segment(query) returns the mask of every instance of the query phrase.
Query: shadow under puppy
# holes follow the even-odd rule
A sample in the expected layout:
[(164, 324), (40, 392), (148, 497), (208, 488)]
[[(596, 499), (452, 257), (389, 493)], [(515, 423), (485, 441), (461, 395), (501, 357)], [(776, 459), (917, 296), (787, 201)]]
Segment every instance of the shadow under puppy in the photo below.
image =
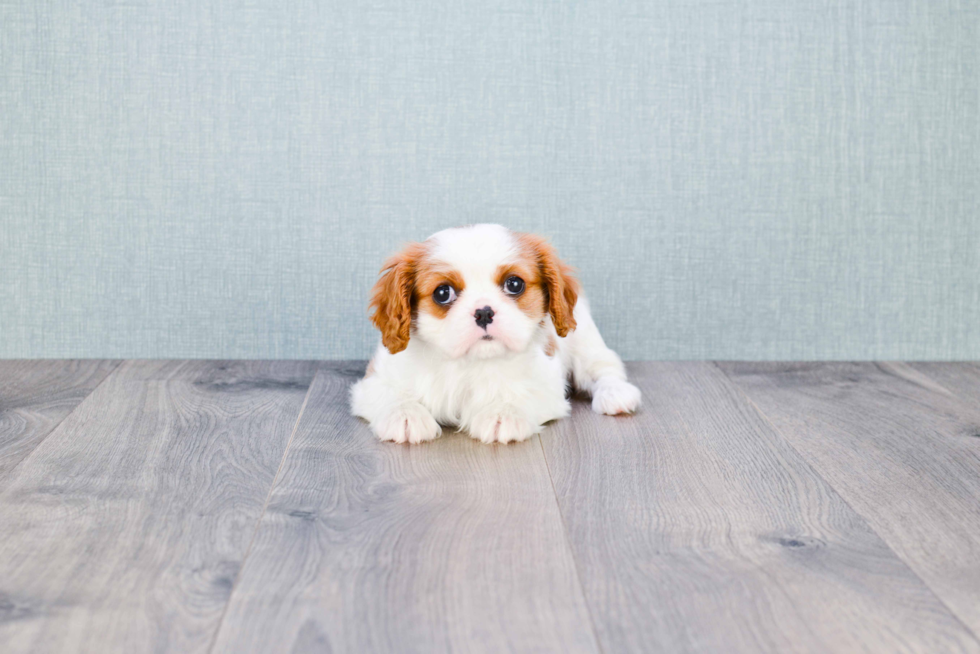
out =
[(620, 357), (605, 345), (570, 268), (560, 260), (552, 246), (539, 236), (513, 232), (499, 225), (481, 224), (440, 231), (421, 243), (413, 243), (386, 261), (371, 296), (372, 320), (381, 333), (381, 341), (364, 377), (351, 388), (352, 413), (367, 420), (378, 437), (386, 441), (418, 443), (439, 437), (442, 425), (456, 426), (484, 443), (521, 441), (540, 431), (544, 423), (570, 414), (566, 383), (591, 395), (593, 411), (610, 415), (633, 412), (640, 404), (641, 392), (628, 381)]

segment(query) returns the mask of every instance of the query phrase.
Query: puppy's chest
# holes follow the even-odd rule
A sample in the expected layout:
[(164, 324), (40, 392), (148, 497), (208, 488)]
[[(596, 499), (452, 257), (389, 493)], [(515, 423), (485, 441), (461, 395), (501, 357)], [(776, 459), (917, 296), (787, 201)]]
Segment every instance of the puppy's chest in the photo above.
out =
[(493, 404), (521, 404), (540, 401), (553, 395), (563, 399), (565, 379), (560, 362), (551, 360), (543, 362), (530, 359), (515, 359), (504, 362), (453, 362), (454, 365), (438, 366), (420, 372), (414, 382), (416, 392), (422, 401), (440, 421), (458, 421), (461, 416)]

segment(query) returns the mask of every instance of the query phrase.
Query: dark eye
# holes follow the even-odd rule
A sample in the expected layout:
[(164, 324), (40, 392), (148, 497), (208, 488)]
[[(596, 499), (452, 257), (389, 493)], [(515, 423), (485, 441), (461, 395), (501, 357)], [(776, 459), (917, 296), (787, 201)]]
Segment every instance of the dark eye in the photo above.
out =
[(504, 289), (507, 294), (512, 295), (519, 295), (525, 290), (525, 282), (519, 277), (515, 276), (511, 276), (504, 282)]
[(436, 303), (440, 305), (447, 305), (453, 302), (456, 298), (456, 293), (452, 286), (444, 284), (436, 288), (433, 294), (433, 298)]

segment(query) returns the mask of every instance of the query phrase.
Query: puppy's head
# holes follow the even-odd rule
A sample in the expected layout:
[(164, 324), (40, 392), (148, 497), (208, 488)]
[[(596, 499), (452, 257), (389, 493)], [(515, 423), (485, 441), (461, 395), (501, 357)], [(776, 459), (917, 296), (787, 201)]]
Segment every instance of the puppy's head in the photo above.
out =
[(563, 337), (576, 327), (573, 312), (578, 292), (578, 282), (547, 241), (535, 235), (512, 232), (498, 225), (474, 225), (440, 231), (422, 243), (413, 243), (386, 261), (372, 293), (370, 305), (373, 309), (372, 321), (381, 332), (383, 344), (392, 354), (404, 350), (411, 338), (418, 338), (454, 358), (488, 358), (524, 351), (531, 345), (538, 330), (543, 329), (549, 315), (559, 336)]

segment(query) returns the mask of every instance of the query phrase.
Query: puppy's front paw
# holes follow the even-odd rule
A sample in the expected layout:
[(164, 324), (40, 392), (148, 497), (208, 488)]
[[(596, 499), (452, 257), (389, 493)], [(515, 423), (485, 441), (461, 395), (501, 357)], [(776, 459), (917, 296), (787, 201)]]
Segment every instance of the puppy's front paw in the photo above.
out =
[(524, 441), (537, 431), (532, 424), (522, 417), (515, 414), (484, 413), (475, 418), (469, 428), (469, 432), (472, 437), (484, 443), (489, 444), (497, 442), (504, 443)]
[(638, 388), (626, 381), (613, 377), (604, 377), (597, 381), (592, 392), (592, 409), (597, 413), (612, 415), (634, 412), (639, 406), (641, 402), (641, 393)]
[(373, 426), (377, 435), (381, 440), (399, 443), (419, 443), (432, 440), (441, 435), (441, 427), (426, 408), (419, 404), (409, 404), (400, 407), (390, 413)]

